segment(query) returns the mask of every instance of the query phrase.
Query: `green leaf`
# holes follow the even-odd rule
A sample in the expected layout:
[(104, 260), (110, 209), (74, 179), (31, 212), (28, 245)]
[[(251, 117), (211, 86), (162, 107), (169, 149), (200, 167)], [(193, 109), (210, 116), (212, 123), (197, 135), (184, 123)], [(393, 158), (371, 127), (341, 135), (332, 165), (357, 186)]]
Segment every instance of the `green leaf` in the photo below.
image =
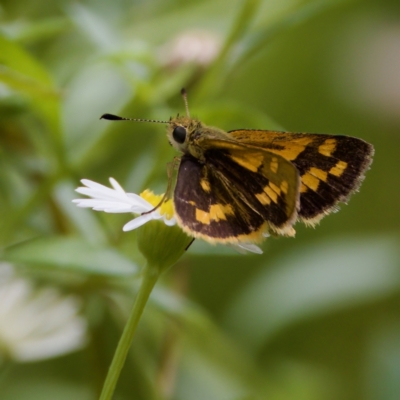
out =
[(235, 68), (242, 65), (258, 54), (275, 40), (280, 35), (292, 28), (298, 25), (305, 23), (317, 15), (324, 12), (338, 3), (338, 1), (326, 0), (316, 2), (312, 1), (301, 4), (289, 9), (274, 23), (268, 23), (265, 27), (247, 35), (240, 51), (236, 54), (236, 58), (232, 64), (230, 72), (234, 72)]
[(5, 250), (2, 258), (7, 261), (19, 263), (36, 268), (49, 268), (54, 270), (58, 270), (76, 272), (94, 275), (113, 276), (127, 276), (132, 275), (138, 272), (138, 267), (131, 261), (119, 253), (114, 249), (103, 246), (100, 247), (86, 242), (79, 238), (54, 237), (37, 239), (13, 246)]
[(50, 76), (44, 68), (20, 46), (12, 41), (1, 35), (0, 36), (0, 48), (2, 49), (0, 57), (0, 64), (7, 67), (11, 70), (24, 76), (34, 82), (38, 85), (46, 88), (51, 92), (52, 80)]
[(398, 247), (394, 240), (373, 238), (364, 240), (344, 239), (333, 241), (296, 251), (276, 262), (267, 269), (264, 269), (250, 281), (232, 304), (226, 315), (226, 323), (234, 333), (254, 349), (258, 349), (266, 341), (279, 330), (297, 321), (374, 300), (386, 296), (400, 287), (400, 274), (398, 270)]
[(368, 347), (366, 356), (363, 361), (364, 368), (363, 369), (364, 374), (363, 379), (365, 393), (368, 394), (365, 398), (369, 400), (396, 400), (400, 391), (400, 326), (397, 317), (386, 315), (372, 331), (367, 344)]
[(19, 384), (17, 378), (12, 378), (11, 382), (3, 386), (2, 393), (2, 400), (48, 400), (57, 398), (59, 400), (65, 400), (75, 398), (82, 400), (91, 400), (94, 398), (92, 392), (89, 387), (77, 384), (67, 380), (63, 381), (59, 378), (50, 377), (46, 376), (41, 379), (37, 377), (34, 378), (24, 375), (24, 385)]
[(58, 35), (65, 34), (70, 26), (69, 21), (64, 17), (55, 16), (55, 17), (44, 18), (37, 20), (24, 20), (24, 22), (19, 21), (15, 21), (3, 26), (3, 31), (10, 37), (15, 38), (18, 42), (29, 43), (37, 43), (42, 40), (55, 40)]
[(197, 93), (197, 99), (199, 102), (207, 100), (210, 94), (218, 92), (218, 89), (222, 88), (222, 78), (225, 74), (226, 70), (226, 66), (232, 51), (241, 38), (245, 35), (259, 8), (260, 4), (260, 0), (246, 0), (237, 14), (236, 19), (222, 49), (218, 57), (210, 68), (199, 86)]
[(51, 132), (55, 147), (57, 152), (61, 152), (62, 144), (60, 122), (60, 111), (59, 102), (60, 94), (53, 83), (52, 77), (42, 65), (20, 46), (0, 34), (0, 47), (1, 51), (0, 58), (0, 82), (3, 82), (12, 88), (28, 96), (32, 101), (32, 105), (40, 114), (45, 120)]

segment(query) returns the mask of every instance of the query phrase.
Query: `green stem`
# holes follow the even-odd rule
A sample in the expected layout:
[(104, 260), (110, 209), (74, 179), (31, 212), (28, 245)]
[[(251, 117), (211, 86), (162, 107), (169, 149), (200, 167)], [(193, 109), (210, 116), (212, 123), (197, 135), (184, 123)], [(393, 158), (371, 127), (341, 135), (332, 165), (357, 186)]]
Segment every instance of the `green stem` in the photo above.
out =
[(144, 271), (143, 279), (136, 299), (133, 306), (132, 311), (123, 332), (119, 342), (106, 378), (100, 398), (100, 400), (111, 400), (121, 371), (125, 362), (131, 343), (141, 316), (154, 286), (159, 276), (159, 268), (147, 265)]

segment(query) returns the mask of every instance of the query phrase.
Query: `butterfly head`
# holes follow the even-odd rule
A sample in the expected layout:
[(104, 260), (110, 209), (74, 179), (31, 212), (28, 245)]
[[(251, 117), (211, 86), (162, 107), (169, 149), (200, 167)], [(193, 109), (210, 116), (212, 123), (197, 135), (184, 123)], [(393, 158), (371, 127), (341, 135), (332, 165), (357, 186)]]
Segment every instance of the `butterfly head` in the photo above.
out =
[(179, 151), (184, 153), (188, 153), (188, 147), (190, 143), (193, 139), (195, 132), (201, 132), (202, 124), (199, 120), (193, 119), (188, 116), (179, 116), (170, 119), (167, 129), (167, 134), (169, 141), (173, 147)]

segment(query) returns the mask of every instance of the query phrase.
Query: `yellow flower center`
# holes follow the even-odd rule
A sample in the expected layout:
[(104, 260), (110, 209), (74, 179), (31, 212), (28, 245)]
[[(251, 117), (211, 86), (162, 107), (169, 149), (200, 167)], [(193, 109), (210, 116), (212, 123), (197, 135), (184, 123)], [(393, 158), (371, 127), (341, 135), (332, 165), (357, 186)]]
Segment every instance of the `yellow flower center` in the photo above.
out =
[[(161, 215), (164, 215), (166, 219), (170, 219), (174, 216), (174, 211), (173, 204), (171, 199), (164, 201), (158, 209), (157, 209)], [(147, 189), (140, 193), (141, 197), (147, 201), (152, 205), (155, 207), (159, 204), (163, 197), (163, 195), (155, 195), (151, 190)]]

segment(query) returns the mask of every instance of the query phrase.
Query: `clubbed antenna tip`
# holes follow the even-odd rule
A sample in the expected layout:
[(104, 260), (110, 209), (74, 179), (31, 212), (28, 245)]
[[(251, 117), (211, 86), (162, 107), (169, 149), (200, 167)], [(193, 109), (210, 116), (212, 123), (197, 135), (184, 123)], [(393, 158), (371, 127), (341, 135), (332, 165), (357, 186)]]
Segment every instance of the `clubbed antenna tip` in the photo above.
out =
[(105, 113), (107, 114), (103, 114), (100, 118), (101, 119), (116, 121), (128, 121), (141, 122), (160, 123), (167, 124), (170, 122), (166, 121), (164, 121), (145, 119), (138, 119), (121, 117), (113, 114), (111, 114)]
[(113, 120), (123, 120), (124, 118), (111, 114), (105, 113), (107, 114), (103, 114), (100, 118), (100, 119)]

